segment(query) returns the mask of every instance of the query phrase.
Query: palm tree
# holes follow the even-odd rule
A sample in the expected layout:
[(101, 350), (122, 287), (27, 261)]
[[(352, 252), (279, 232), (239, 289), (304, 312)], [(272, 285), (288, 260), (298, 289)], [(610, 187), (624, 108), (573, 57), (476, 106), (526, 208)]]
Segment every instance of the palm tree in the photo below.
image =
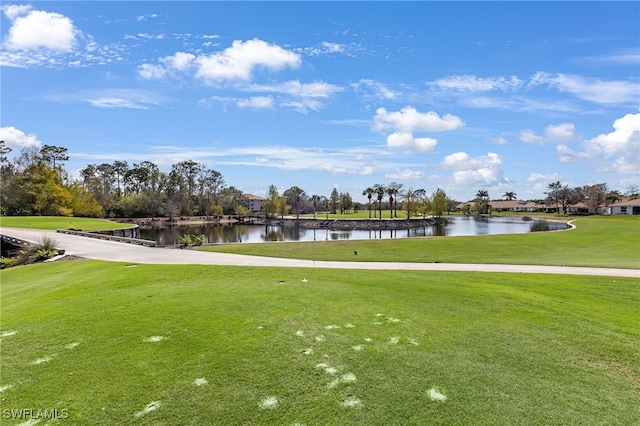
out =
[(479, 215), (488, 210), (488, 207), (489, 195), (487, 190), (482, 189), (477, 191), (476, 198), (476, 214)]
[(382, 220), (381, 205), (384, 195), (387, 191), (386, 187), (384, 185), (380, 184), (375, 184), (373, 188), (375, 193), (376, 195), (377, 193), (378, 208), (380, 220), (381, 218)]
[(321, 201), (321, 196), (317, 195), (312, 195), (311, 198), (312, 203), (313, 207), (314, 219), (316, 219), (316, 210)]
[(403, 185), (399, 183), (393, 182), (387, 187), (387, 192), (390, 197), (390, 210), (393, 209), (393, 213), (392, 217), (397, 217), (397, 200), (400, 194), (400, 191)]
[(364, 196), (366, 195), (368, 199), (368, 206), (369, 214), (369, 218), (371, 218), (371, 200), (374, 193), (374, 189), (370, 187), (367, 187), (362, 193), (363, 197)]
[(514, 200), (517, 198), (517, 194), (515, 192), (511, 191), (507, 192), (504, 193), (502, 197), (509, 201)]
[(423, 219), (425, 218), (426, 214), (426, 202), (428, 198), (424, 189), (421, 188), (414, 191), (414, 196), (416, 200), (420, 205), (420, 207)]

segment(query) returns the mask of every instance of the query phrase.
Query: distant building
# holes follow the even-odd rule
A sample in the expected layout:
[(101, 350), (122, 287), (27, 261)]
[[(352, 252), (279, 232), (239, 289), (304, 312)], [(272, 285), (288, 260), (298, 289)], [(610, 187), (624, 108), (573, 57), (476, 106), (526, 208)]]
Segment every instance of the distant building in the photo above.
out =
[(262, 211), (263, 210), (263, 206), (264, 204), (267, 199), (262, 197), (251, 194), (245, 194), (245, 198), (247, 199), (247, 206), (246, 206), (250, 211), (252, 213), (257, 213)]
[(603, 208), (603, 214), (608, 215), (626, 214), (630, 215), (632, 214), (636, 215), (640, 214), (640, 197), (635, 199), (629, 199), (617, 202)]

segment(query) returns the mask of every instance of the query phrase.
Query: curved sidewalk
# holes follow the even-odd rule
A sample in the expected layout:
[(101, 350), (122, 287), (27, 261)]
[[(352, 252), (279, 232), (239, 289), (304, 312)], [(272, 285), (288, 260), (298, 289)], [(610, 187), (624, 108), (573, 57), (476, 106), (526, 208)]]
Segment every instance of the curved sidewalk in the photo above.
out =
[(364, 262), (320, 261), (264, 257), (163, 248), (153, 248), (123, 243), (93, 239), (50, 231), (16, 228), (0, 228), (0, 233), (6, 235), (38, 243), (45, 234), (55, 240), (58, 247), (65, 250), (65, 254), (98, 260), (146, 264), (228, 265), (243, 266), (315, 268), (355, 269), (396, 270), (453, 271), (527, 273), (610, 276), (640, 278), (640, 269), (625, 269), (551, 266), (487, 264), (420, 263), (386, 262)]

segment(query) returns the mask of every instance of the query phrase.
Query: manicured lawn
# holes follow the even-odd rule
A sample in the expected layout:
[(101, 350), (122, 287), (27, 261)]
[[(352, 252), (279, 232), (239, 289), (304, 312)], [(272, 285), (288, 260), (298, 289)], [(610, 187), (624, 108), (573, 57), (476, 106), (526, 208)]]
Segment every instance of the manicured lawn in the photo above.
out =
[(576, 230), (509, 235), (494, 235), (455, 237), (436, 237), (384, 240), (352, 240), (307, 242), (243, 244), (228, 244), (201, 248), (204, 250), (264, 256), (320, 260), (377, 261), (477, 263), (526, 264), (628, 268), (640, 268), (640, 218), (629, 216), (594, 217), (578, 218), (574, 220)]
[(106, 220), (90, 218), (76, 217), (46, 216), (0, 216), (0, 226), (9, 227), (27, 228), (52, 230), (61, 229), (68, 229), (72, 228), (78, 230), (92, 231), (95, 230), (106, 230), (128, 228), (132, 226), (131, 224), (118, 223)]
[[(69, 417), (60, 424), (191, 424), (314, 425), (345, 424), (379, 425), (636, 424), (640, 386), (640, 282), (636, 279), (542, 275), (184, 266), (132, 265), (94, 261), (66, 261), (2, 270), (2, 374), (0, 384), (3, 409), (67, 409)], [(25, 421), (3, 418), (3, 426)]]

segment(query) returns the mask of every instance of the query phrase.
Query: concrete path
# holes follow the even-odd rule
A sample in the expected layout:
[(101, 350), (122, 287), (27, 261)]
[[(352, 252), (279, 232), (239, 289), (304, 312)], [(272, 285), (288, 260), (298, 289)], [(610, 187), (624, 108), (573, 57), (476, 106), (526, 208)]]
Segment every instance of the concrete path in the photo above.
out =
[(6, 235), (38, 243), (45, 234), (55, 240), (58, 248), (65, 250), (65, 254), (91, 259), (119, 262), (149, 264), (233, 265), (242, 266), (317, 268), (397, 270), (452, 271), (531, 273), (610, 276), (640, 278), (640, 269), (624, 269), (577, 267), (488, 264), (419, 263), (379, 262), (318, 261), (264, 257), (163, 248), (152, 248), (123, 243), (99, 240), (47, 231), (17, 228), (0, 228), (0, 233)]

